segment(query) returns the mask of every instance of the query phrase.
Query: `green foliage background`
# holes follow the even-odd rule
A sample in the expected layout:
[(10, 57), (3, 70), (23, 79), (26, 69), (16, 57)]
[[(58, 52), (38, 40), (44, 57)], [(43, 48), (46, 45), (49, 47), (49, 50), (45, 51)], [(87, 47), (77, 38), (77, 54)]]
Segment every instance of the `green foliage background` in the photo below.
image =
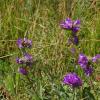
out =
[[(80, 19), (81, 21), (81, 29), (79, 33), (78, 33), (80, 41), (80, 43), (77, 48), (80, 48), (82, 52), (83, 52), (90, 57), (94, 56), (95, 54), (100, 53), (100, 1), (98, 0), (71, 0), (73, 1), (67, 0), (0, 0), (0, 75), (0, 84), (8, 90), (10, 95), (12, 96), (13, 100), (58, 100), (56, 94), (59, 94), (60, 90), (60, 86), (62, 79), (63, 75), (67, 72), (66, 67), (70, 65), (70, 61), (69, 57), (70, 55), (66, 44), (67, 42), (67, 35), (66, 31), (62, 30), (59, 25), (61, 21), (68, 17), (70, 17), (75, 20), (76, 19)], [(29, 37), (33, 42), (33, 46), (30, 52), (37, 61), (37, 62), (33, 67), (34, 73), (33, 81), (38, 79), (38, 83), (34, 83), (33, 89), (36, 85), (35, 91), (37, 92), (33, 93), (32, 91), (32, 87), (28, 87), (24, 82), (25, 77), (20, 75), (17, 71), (18, 66), (17, 66), (15, 61), (16, 57), (16, 56), (20, 55), (18, 49), (16, 45), (16, 40), (20, 37), (24, 38), (24, 35), (28, 32), (29, 34), (28, 38)], [(42, 99), (44, 98), (44, 94), (43, 94), (45, 90), (52, 94), (47, 94), (52, 97), (46, 97), (52, 99)], [(57, 92), (50, 92), (54, 90), (50, 90), (52, 85), (51, 84), (57, 85), (56, 88)], [(66, 100), (64, 99), (59, 99), (62, 100)], [(97, 70), (99, 70), (98, 67)]]

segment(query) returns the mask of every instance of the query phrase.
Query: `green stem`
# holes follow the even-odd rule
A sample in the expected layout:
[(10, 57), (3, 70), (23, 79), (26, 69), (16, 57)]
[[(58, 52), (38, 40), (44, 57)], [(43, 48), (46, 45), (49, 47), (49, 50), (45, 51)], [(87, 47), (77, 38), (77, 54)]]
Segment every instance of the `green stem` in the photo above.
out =
[(35, 90), (35, 89), (33, 85), (33, 83), (30, 79), (28, 75), (26, 77), (30, 84), (33, 90), (34, 92)]
[(77, 100), (76, 97), (76, 89), (73, 89), (73, 100)]

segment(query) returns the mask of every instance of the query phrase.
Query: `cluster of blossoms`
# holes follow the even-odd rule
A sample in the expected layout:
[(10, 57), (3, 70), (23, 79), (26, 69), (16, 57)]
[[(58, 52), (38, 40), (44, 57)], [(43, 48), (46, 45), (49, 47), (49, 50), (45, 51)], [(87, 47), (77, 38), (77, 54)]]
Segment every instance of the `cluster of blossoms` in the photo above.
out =
[[(87, 57), (83, 54), (80, 54), (79, 56), (78, 63), (81, 67), (87, 76), (88, 76), (92, 75), (93, 71), (93, 68), (90, 62)], [(98, 61), (100, 58), (100, 54), (97, 54), (97, 55), (93, 57), (91, 61), (94, 62), (98, 62)]]
[[(80, 27), (80, 20), (77, 20), (73, 21), (69, 18), (68, 17), (65, 21), (60, 24), (60, 26), (64, 29), (72, 31), (71, 32), (71, 36), (68, 40), (68, 43), (71, 44), (72, 43), (76, 45), (78, 44), (78, 37), (76, 33), (79, 31)], [(77, 87), (81, 86), (82, 84), (82, 80), (81, 79), (76, 73), (72, 72), (70, 73), (68, 73), (68, 74), (64, 76), (63, 83), (68, 85), (74, 88)], [(71, 51), (73, 52), (76, 50), (73, 50), (73, 47)]]
[(80, 77), (75, 73), (68, 73), (68, 74), (64, 76), (63, 83), (69, 85), (73, 88), (78, 87), (82, 85), (82, 81)]
[[(80, 20), (77, 20), (73, 21), (69, 18), (66, 18), (68, 19), (64, 19), (66, 20), (64, 21), (59, 25), (64, 29), (72, 31), (71, 32), (71, 36), (68, 40), (68, 43), (71, 44), (72, 43), (76, 45), (78, 44), (78, 37), (76, 33), (79, 31), (80, 27)], [(78, 63), (83, 70), (86, 75), (87, 76), (91, 76), (93, 72), (93, 70), (94, 70), (92, 65), (88, 58), (83, 54), (79, 54)], [(68, 85), (74, 88), (74, 87), (78, 87), (82, 85), (82, 81), (80, 77), (74, 72), (70, 72), (72, 73), (68, 73), (68, 74), (64, 76), (63, 83)], [(97, 54), (96, 56), (92, 58), (92, 62), (98, 62), (98, 59), (100, 59), (100, 54)], [(71, 53), (75, 53), (75, 48), (72, 48), (71, 51)]]
[(68, 19), (64, 19), (66, 20), (64, 21), (60, 24), (62, 28), (68, 30), (72, 31), (72, 32), (71, 36), (72, 34), (71, 38), (68, 39), (68, 44), (69, 42), (74, 44), (77, 45), (79, 41), (78, 42), (78, 37), (76, 33), (80, 30), (80, 20), (77, 20), (73, 21), (69, 18), (66, 18)]
[[(93, 68), (91, 64), (90, 63), (89, 59), (83, 54), (79, 54), (78, 63), (80, 65), (84, 72), (87, 76), (91, 76), (93, 72)], [(78, 87), (82, 85), (82, 81), (79, 76), (75, 73), (67, 73), (69, 74), (65, 75), (63, 80), (64, 84), (70, 85), (70, 86), (74, 88), (74, 87)], [(92, 62), (97, 62), (100, 58), (100, 54), (98, 54), (92, 58)]]
[(78, 63), (81, 67), (87, 76), (88, 76), (92, 75), (93, 71), (93, 68), (88, 59), (84, 54), (80, 54), (79, 56)]
[(20, 66), (18, 70), (21, 74), (26, 75), (28, 74), (28, 70), (32, 65), (33, 64), (33, 60), (32, 55), (31, 55), (26, 52), (26, 48), (31, 48), (32, 46), (32, 41), (26, 38), (22, 39), (18, 39), (17, 41), (17, 44), (20, 50), (21, 48), (22, 52), (22, 55), (24, 55), (20, 58), (16, 58), (16, 61)]
[(22, 39), (20, 37), (17, 41), (17, 44), (19, 48), (26, 48), (24, 47), (31, 48), (32, 46), (32, 41), (26, 38)]

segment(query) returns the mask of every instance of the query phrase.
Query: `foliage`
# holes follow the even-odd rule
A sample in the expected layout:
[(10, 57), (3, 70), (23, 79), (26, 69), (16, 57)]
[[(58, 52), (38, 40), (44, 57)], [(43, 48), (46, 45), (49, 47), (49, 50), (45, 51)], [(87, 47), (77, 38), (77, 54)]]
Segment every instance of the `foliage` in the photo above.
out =
[[(60, 22), (67, 17), (71, 17), (73, 20), (77, 19), (81, 19), (81, 29), (78, 35), (79, 37), (79, 45), (73, 47), (76, 49), (78, 49), (88, 56), (89, 59), (94, 56), (100, 52), (100, 39), (99, 41), (100, 36), (99, 31), (100, 33), (100, 12), (99, 14), (100, 6), (99, 8), (100, 3), (99, 0), (73, 0), (73, 2), (69, 2), (69, 0), (0, 0), (0, 84), (11, 97), (14, 100), (68, 100), (72, 100), (74, 95), (74, 99), (83, 100), (99, 100), (100, 96), (100, 74), (99, 69), (100, 71), (99, 64), (94, 64), (95, 71), (92, 78), (92, 87), (89, 78), (85, 77), (82, 69), (78, 65), (74, 65), (75, 60), (74, 56), (70, 52), (71, 47), (67, 45), (67, 40), (70, 33), (63, 30), (59, 27)], [(15, 61), (16, 57), (21, 55), (16, 45), (16, 41), (19, 37), (22, 38), (24, 37), (26, 33), (29, 33), (28, 37), (32, 40), (32, 46), (31, 50), (28, 50), (32, 55), (36, 62), (35, 62), (30, 71), (28, 77), (21, 75), (18, 71), (18, 66)], [(63, 77), (67, 72), (73, 71), (73, 66), (78, 67), (76, 71), (84, 80), (84, 84), (82, 88), (75, 90), (78, 94), (73, 94), (73, 90), (68, 86), (62, 85)], [(2, 90), (0, 89), (0, 97), (5, 94), (1, 93)]]

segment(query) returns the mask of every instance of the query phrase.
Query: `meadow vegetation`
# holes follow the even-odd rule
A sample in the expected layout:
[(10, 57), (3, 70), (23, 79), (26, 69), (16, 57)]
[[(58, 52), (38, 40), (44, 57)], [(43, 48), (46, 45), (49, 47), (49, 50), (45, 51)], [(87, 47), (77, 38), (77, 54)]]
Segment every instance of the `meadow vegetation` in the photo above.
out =
[[(100, 0), (71, 0), (73, 1), (67, 0), (0, 0), (0, 100), (7, 100), (4, 98), (8, 98), (8, 100), (98, 100), (100, 99), (100, 63), (94, 65), (95, 70), (92, 77), (85, 77), (82, 72), (83, 71), (79, 68), (77, 72), (84, 80), (83, 91), (82, 88), (76, 91), (77, 93), (74, 99), (73, 98), (73, 90), (68, 86), (62, 84), (63, 77), (66, 73), (73, 70), (74, 62), (73, 54), (71, 54), (69, 50), (70, 46), (67, 45), (67, 40), (70, 33), (64, 30), (60, 27), (60, 23), (68, 17), (74, 20), (79, 19), (81, 20), (80, 30), (78, 33), (79, 40), (79, 44), (73, 48), (85, 54), (90, 59), (97, 54), (100, 54)], [(17, 38), (23, 38), (28, 33), (28, 38), (32, 40), (32, 48), (27, 50), (33, 57), (34, 63), (30, 72), (27, 76), (23, 75), (18, 72), (18, 68), (20, 67), (16, 62), (16, 57), (21, 56), (20, 50), (16, 44)], [(92, 80), (92, 88), (91, 85), (90, 80)]]

